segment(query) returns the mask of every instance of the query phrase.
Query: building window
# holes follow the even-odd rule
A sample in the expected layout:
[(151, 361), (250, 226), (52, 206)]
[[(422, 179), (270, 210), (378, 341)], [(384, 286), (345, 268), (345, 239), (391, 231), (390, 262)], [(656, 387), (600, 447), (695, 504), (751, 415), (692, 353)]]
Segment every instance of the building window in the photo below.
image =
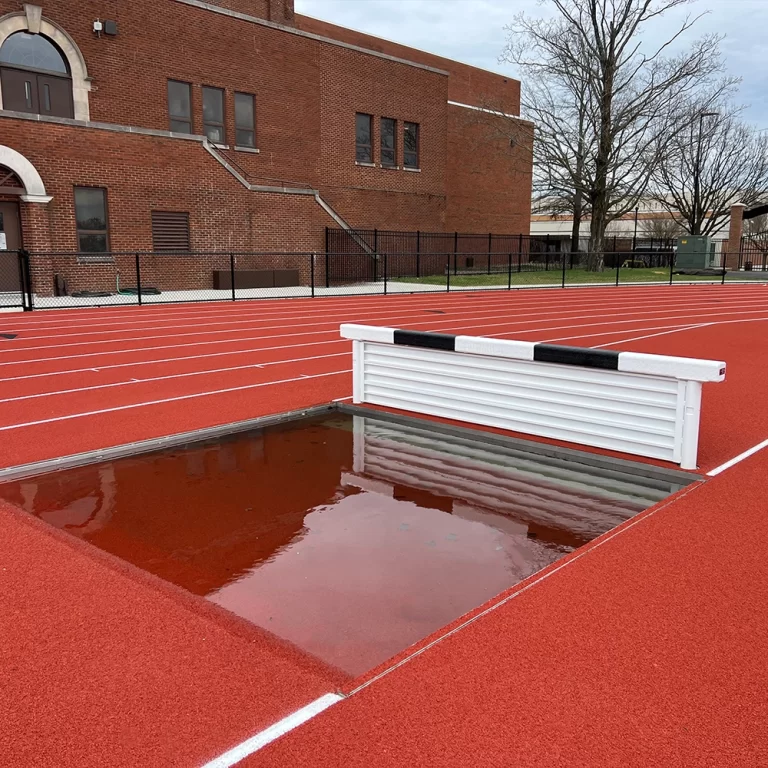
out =
[(256, 148), (255, 135), (255, 99), (253, 95), (249, 94), (236, 92), (234, 97), (235, 99), (235, 127), (236, 131), (235, 144), (240, 147), (252, 148)]
[(396, 167), (397, 163), (396, 140), (396, 120), (389, 118), (381, 118), (380, 142), (381, 162), (382, 166), (389, 167)]
[(170, 128), (171, 132), (190, 134), (192, 133), (191, 101), (191, 84), (184, 82), (168, 80), (168, 105)]
[(10, 35), (0, 47), (0, 83), (2, 87), (4, 109), (35, 114), (72, 118), (74, 114), (72, 79), (67, 61), (55, 44), (43, 35), (17, 32)]
[(367, 114), (356, 113), (356, 162), (373, 163), (372, 144), (372, 116)]
[(203, 96), (203, 131), (209, 141), (215, 144), (226, 144), (226, 136), (224, 124), (224, 90), (217, 88), (204, 86), (202, 90)]
[(152, 211), (152, 234), (154, 251), (190, 251), (190, 237), (189, 212)]
[(404, 122), (404, 147), (403, 155), (404, 167), (417, 169), (420, 167), (419, 162), (419, 124), (410, 122)]
[(78, 241), (78, 251), (88, 253), (103, 253), (109, 251), (108, 232), (108, 218), (106, 189), (93, 187), (75, 187), (74, 191), (76, 224)]

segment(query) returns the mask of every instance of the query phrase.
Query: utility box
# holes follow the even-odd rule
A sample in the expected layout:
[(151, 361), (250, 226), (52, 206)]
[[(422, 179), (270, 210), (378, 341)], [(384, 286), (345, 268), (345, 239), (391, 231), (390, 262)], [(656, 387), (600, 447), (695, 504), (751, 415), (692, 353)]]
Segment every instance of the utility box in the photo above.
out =
[(712, 262), (712, 245), (711, 238), (706, 236), (694, 236), (683, 236), (678, 239), (675, 266), (682, 269), (706, 269), (710, 267)]

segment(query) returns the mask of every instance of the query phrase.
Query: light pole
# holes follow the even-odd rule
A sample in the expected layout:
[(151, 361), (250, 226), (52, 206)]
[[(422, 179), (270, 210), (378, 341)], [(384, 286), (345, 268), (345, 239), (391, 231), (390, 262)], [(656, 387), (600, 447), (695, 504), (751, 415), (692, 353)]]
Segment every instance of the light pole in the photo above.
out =
[[(634, 253), (636, 249), (637, 234), (638, 224), (638, 219), (639, 207), (636, 207), (634, 213), (634, 225), (633, 244), (632, 248)], [(634, 255), (633, 258), (634, 260)]]
[(699, 114), (698, 127), (698, 134), (696, 150), (696, 157), (694, 171), (694, 188), (691, 235), (700, 235), (702, 222), (699, 218), (700, 196), (701, 153), (702, 145), (703, 118), (708, 117), (715, 117), (720, 114), (717, 112), (702, 112)]

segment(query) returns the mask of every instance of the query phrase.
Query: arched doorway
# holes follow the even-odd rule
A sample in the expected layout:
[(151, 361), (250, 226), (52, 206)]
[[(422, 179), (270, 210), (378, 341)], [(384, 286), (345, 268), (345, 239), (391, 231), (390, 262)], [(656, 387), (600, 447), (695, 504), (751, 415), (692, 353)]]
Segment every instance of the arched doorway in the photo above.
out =
[(61, 50), (49, 39), (41, 34), (34, 34), (24, 31), (18, 31), (8, 36), (0, 47), (0, 82), (2, 89), (4, 109), (27, 113), (74, 118), (74, 109), (72, 78), (68, 62)]

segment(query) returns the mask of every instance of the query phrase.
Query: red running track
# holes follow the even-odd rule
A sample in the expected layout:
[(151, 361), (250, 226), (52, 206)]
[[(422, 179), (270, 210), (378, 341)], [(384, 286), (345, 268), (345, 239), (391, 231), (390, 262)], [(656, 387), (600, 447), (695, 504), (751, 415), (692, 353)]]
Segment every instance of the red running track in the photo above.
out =
[[(753, 564), (767, 541), (755, 510), (761, 509), (760, 453), (627, 530), (490, 614), (387, 675), (252, 759), (258, 765), (324, 765), (505, 764), (501, 745), (517, 744), (515, 765), (676, 764), (752, 765), (760, 745), (748, 718), (762, 712), (751, 682), (734, 674), (731, 659), (737, 656), (760, 685), (763, 644), (721, 633), (715, 615), (752, 630), (765, 616), (763, 588), (732, 563)], [(0, 316), (0, 332), (18, 335), (0, 342), (0, 466), (8, 466), (279, 412), (350, 396), (350, 343), (338, 338), (339, 323), (352, 322), (723, 359), (728, 363), (728, 382), (705, 387), (700, 462), (707, 471), (768, 437), (768, 407), (762, 405), (762, 383), (768, 374), (766, 331), (768, 295), (764, 286), (659, 286), (655, 287), (380, 297), (66, 311)], [(0, 653), (9, 708), (0, 713), (0, 749), (11, 765), (197, 765), (331, 689), (357, 687), (336, 670), (320, 668), (294, 649), (82, 545), (4, 506), (0, 511), (1, 600), (11, 620)], [(735, 761), (708, 739), (696, 738), (704, 728), (725, 730)], [(686, 684), (702, 648), (712, 650), (704, 682)], [(697, 757), (689, 762), (639, 760), (684, 748)], [(735, 705), (712, 698), (726, 680)], [(747, 718), (740, 736), (732, 728), (735, 708)], [(471, 733), (483, 721), (487, 736)]]

